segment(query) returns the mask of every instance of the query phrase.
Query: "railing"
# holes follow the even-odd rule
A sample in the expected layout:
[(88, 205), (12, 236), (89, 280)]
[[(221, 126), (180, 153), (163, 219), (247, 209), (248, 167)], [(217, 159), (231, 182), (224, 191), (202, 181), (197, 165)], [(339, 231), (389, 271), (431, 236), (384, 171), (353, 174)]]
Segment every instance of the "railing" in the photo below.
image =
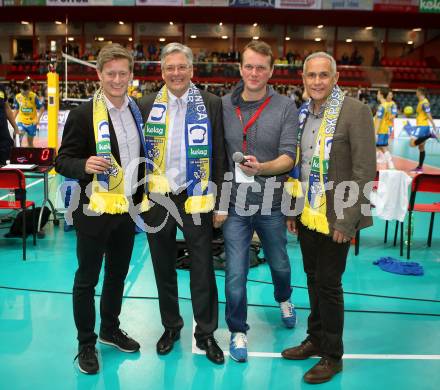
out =
[[(371, 67), (338, 65), (339, 76), (339, 82), (341, 86), (366, 87), (386, 86), (394, 88), (415, 88), (420, 85), (433, 89), (440, 88), (440, 70), (426, 67)], [(60, 76), (60, 81), (68, 80), (68, 81), (91, 80), (98, 80), (94, 67), (75, 62), (67, 62), (67, 78), (65, 63), (61, 61), (54, 63), (43, 61), (15, 61), (0, 66), (0, 78), (20, 80), (28, 76), (35, 80), (45, 80), (51, 63)], [(222, 62), (199, 62), (194, 64), (194, 81), (204, 83), (236, 83), (240, 78), (239, 67), (238, 63)], [(302, 84), (302, 68), (294, 65), (275, 65), (271, 82), (282, 84)], [(134, 64), (134, 78), (145, 81), (152, 81), (161, 80), (161, 73), (160, 62), (141, 61)]]

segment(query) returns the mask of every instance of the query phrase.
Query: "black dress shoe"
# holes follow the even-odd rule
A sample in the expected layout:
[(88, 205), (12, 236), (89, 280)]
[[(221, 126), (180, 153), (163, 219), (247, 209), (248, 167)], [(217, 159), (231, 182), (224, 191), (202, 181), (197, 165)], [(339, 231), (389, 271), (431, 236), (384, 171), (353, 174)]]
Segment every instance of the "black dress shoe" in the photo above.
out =
[(222, 350), (221, 350), (213, 336), (211, 336), (207, 338), (202, 340), (197, 340), (196, 344), (198, 348), (205, 351), (208, 359), (217, 364), (223, 364), (224, 362), (224, 355)]
[(172, 349), (175, 341), (176, 341), (181, 338), (180, 337), (180, 330), (165, 330), (165, 331), (157, 343), (156, 348), (158, 354), (163, 355), (168, 354)]

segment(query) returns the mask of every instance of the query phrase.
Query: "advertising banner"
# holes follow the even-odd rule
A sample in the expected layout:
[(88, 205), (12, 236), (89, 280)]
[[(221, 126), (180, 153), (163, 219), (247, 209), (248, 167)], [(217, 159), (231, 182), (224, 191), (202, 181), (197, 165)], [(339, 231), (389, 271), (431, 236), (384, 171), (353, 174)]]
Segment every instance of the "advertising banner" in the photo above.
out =
[(211, 7), (209, 6), (218, 7), (228, 7), (229, 5), (229, 0), (183, 0), (183, 5), (186, 6), (192, 6)]
[(373, 9), (375, 11), (382, 11), (403, 12), (418, 12), (419, 8), (419, 0), (374, 0), (374, 4)]
[(48, 6), (61, 6), (65, 7), (70, 6), (131, 6), (135, 5), (135, 0), (45, 0)]
[(229, 6), (232, 7), (240, 7), (259, 8), (274, 8), (275, 6), (275, 0), (229, 0)]
[(352, 10), (373, 11), (373, 0), (322, 0), (323, 9), (347, 10)]
[(181, 6), (183, 0), (136, 0), (136, 5), (139, 6)]
[(45, 6), (46, 4), (46, 0), (3, 0), (3, 5), (6, 6)]
[(275, 8), (294, 9), (321, 9), (322, 7), (322, 0), (276, 0), (276, 3)]
[(420, 8), (419, 6), (420, 12), (429, 13), (440, 13), (440, 0), (420, 0)]

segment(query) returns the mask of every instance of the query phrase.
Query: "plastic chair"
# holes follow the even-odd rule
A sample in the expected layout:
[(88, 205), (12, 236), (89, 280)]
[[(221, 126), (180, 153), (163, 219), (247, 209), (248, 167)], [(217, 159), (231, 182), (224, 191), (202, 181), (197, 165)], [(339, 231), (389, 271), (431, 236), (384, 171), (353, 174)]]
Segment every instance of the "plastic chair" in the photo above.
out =
[[(421, 204), (415, 203), (417, 192), (440, 193), (440, 174), (420, 174), (415, 176), (412, 183), (411, 192), (408, 209), (407, 243), (407, 259), (410, 259), (411, 239), (411, 225), (413, 212), (427, 212), (431, 213), (430, 223), (427, 243), (428, 247), (431, 247), (435, 213), (440, 213), (440, 202), (437, 202), (429, 204)], [(403, 246), (404, 224), (402, 221), (400, 224), (401, 233), (400, 231), (400, 255), (403, 256)], [(399, 227), (399, 223), (396, 222), (394, 241), (394, 245), (395, 247)]]
[[(23, 173), (20, 169), (2, 168), (0, 170), (0, 189), (5, 189), (11, 191), (16, 191), (14, 192), (20, 196), (20, 200), (0, 200), (0, 209), (10, 209), (17, 210), (22, 212), (22, 236), (23, 260), (26, 260), (26, 240), (27, 236), (26, 229), (26, 210), (31, 207), (32, 211), (33, 226), (35, 226), (35, 202), (26, 200), (26, 191), (25, 178)], [(32, 233), (33, 235), (33, 245), (36, 246), (36, 229), (34, 228)]]
[[(413, 179), (411, 193), (408, 210), (408, 219), (407, 238), (408, 242), (407, 249), (407, 259), (410, 259), (411, 236), (411, 221), (413, 212), (426, 212), (431, 213), (430, 223), (428, 235), (427, 245), (431, 247), (435, 213), (440, 213), (440, 204), (439, 202), (428, 204), (424, 204), (416, 203), (416, 198), (417, 192), (440, 193), (440, 174), (419, 174)], [(403, 240), (400, 241), (401, 252), (403, 248)], [(403, 223), (401, 223), (401, 227), (403, 230)]]

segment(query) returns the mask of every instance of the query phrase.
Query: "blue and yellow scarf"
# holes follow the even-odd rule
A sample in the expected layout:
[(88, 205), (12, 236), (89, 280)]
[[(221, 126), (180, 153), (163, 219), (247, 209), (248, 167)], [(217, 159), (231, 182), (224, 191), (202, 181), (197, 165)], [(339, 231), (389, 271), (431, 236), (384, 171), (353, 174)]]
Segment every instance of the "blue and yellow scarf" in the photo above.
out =
[[(199, 90), (191, 82), (188, 94), (188, 101), (184, 127), (186, 156), (186, 174), (188, 198), (185, 203), (185, 210), (187, 214), (204, 213), (214, 210), (215, 200), (211, 187), (212, 155), (212, 131), (206, 108)], [(166, 151), (169, 133), (168, 96), (166, 84), (164, 85), (157, 95), (144, 128), (146, 150), (148, 178), (148, 188), (150, 192), (164, 194), (171, 192), (170, 185), (166, 176)]]
[[(129, 202), (124, 190), (124, 174), (123, 170), (114, 157), (111, 152), (108, 112), (104, 96), (103, 90), (99, 89), (94, 95), (93, 100), (93, 122), (96, 147), (96, 155), (111, 161), (112, 165), (107, 171), (101, 174), (94, 175), (92, 183), (92, 191), (88, 208), (96, 213), (120, 214), (128, 212)], [(133, 115), (142, 144), (143, 142), (142, 128), (143, 126), (141, 114), (135, 102), (129, 97), (129, 107)], [(145, 193), (139, 210), (146, 211), (148, 208), (148, 199)]]
[[(337, 122), (344, 99), (344, 92), (335, 84), (326, 103), (322, 122), (318, 134), (316, 145), (311, 163), (311, 169), (307, 184), (305, 204), (300, 219), (302, 223), (310, 229), (325, 234), (329, 234), (329, 226), (326, 214), (327, 210), (327, 203), (325, 189), (325, 185), (328, 181), (328, 170), (330, 153)], [(309, 111), (310, 101), (301, 107), (299, 114), (299, 124), (297, 150), (295, 165), (289, 175), (290, 176), (285, 186), (287, 192), (293, 196), (299, 198), (304, 196), (302, 189), (300, 180), (301, 156), (300, 152), (301, 138)]]

